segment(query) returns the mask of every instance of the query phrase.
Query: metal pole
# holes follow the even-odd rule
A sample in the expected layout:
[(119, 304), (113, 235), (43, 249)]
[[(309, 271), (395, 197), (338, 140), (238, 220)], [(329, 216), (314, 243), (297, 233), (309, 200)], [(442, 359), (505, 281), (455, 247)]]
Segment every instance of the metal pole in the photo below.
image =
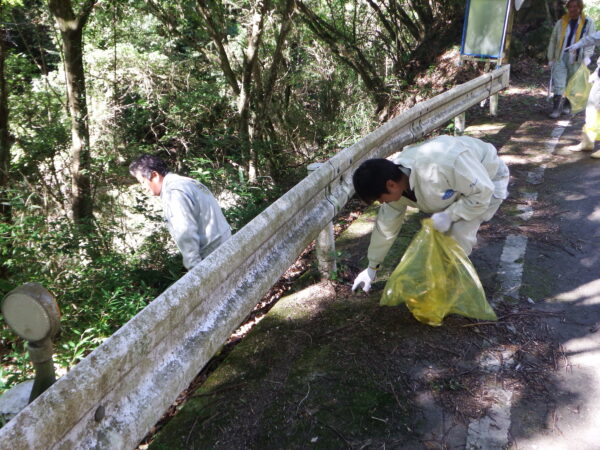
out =
[(35, 378), (29, 400), (29, 404), (40, 395), (56, 381), (55, 372), (53, 362), (53, 346), (51, 338), (47, 338), (39, 342), (29, 342), (28, 347), (31, 363), (32, 361), (35, 371)]
[[(497, 61), (496, 68), (498, 68), (502, 65), (504, 57), (505, 46), (507, 45), (506, 38), (507, 40), (507, 34), (509, 23), (513, 24), (510, 20), (512, 17), (512, 1), (508, 0), (506, 6), (506, 12), (505, 17), (502, 37), (499, 55)], [(510, 35), (509, 40), (510, 42)]]
[[(318, 268), (322, 278), (331, 279), (333, 275), (337, 270), (335, 247), (335, 239), (333, 222), (329, 222), (319, 234), (316, 240), (316, 255), (318, 264)], [(309, 175), (320, 167), (324, 163), (311, 163), (307, 168)]]

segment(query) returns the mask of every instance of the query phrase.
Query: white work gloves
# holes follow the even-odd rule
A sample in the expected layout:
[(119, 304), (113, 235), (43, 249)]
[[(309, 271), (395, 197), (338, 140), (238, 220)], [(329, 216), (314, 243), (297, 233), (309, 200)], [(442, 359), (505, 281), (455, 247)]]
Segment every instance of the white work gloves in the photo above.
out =
[(564, 49), (566, 51), (574, 51), (584, 46), (583, 42), (581, 40), (569, 46)]
[(367, 268), (358, 275), (354, 281), (353, 288), (352, 286), (352, 291), (355, 291), (362, 283), (362, 288), (365, 293), (368, 293), (371, 287), (371, 283), (375, 280), (376, 276), (376, 270), (371, 268)]
[(589, 66), (591, 63), (591, 59), (588, 57), (584, 57), (583, 62), (586, 65), (584, 66)]
[(431, 217), (433, 223), (433, 227), (440, 232), (444, 233), (448, 231), (452, 223), (452, 221), (449, 214), (445, 212), (437, 212), (439, 213), (434, 213)]

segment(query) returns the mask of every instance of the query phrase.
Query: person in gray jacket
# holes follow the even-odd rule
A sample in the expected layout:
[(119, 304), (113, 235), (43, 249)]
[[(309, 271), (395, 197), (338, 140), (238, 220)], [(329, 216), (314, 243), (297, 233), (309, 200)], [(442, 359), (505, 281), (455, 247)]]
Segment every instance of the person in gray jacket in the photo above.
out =
[(129, 169), (130, 173), (154, 196), (160, 196), (162, 204), (164, 217), (167, 223), (168, 229), (182, 255), (185, 268), (189, 270), (199, 263), (214, 250), (231, 236), (231, 229), (223, 214), (218, 202), (206, 186), (195, 180), (169, 172), (167, 165), (161, 158), (152, 155), (144, 154), (139, 157), (130, 164)]

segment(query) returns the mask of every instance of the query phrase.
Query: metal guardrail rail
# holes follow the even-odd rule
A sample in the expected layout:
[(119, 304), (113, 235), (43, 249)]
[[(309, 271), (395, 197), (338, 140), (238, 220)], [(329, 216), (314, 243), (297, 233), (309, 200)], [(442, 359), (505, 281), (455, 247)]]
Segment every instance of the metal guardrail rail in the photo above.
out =
[(415, 106), (342, 151), (304, 179), (238, 232), (228, 241), (164, 292), (8, 423), (0, 431), (0, 449), (127, 449), (135, 447), (197, 374), (216, 353), (262, 297), (307, 246), (342, 208), (353, 193), (351, 176), (356, 167), (367, 158), (386, 157), (448, 122), (472, 106), (508, 87), (510, 66), (504, 66)]

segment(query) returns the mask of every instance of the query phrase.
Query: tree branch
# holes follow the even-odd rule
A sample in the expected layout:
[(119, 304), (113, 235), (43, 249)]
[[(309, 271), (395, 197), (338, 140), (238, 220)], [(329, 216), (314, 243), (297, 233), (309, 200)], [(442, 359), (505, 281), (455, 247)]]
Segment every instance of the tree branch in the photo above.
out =
[(235, 94), (239, 95), (241, 90), (236, 76), (231, 67), (230, 60), (226, 46), (226, 36), (219, 32), (219, 28), (213, 19), (214, 12), (207, 4), (205, 0), (197, 0), (197, 9), (199, 13), (204, 20), (207, 30), (213, 41), (217, 49), (219, 56), (220, 65), (225, 77)]

